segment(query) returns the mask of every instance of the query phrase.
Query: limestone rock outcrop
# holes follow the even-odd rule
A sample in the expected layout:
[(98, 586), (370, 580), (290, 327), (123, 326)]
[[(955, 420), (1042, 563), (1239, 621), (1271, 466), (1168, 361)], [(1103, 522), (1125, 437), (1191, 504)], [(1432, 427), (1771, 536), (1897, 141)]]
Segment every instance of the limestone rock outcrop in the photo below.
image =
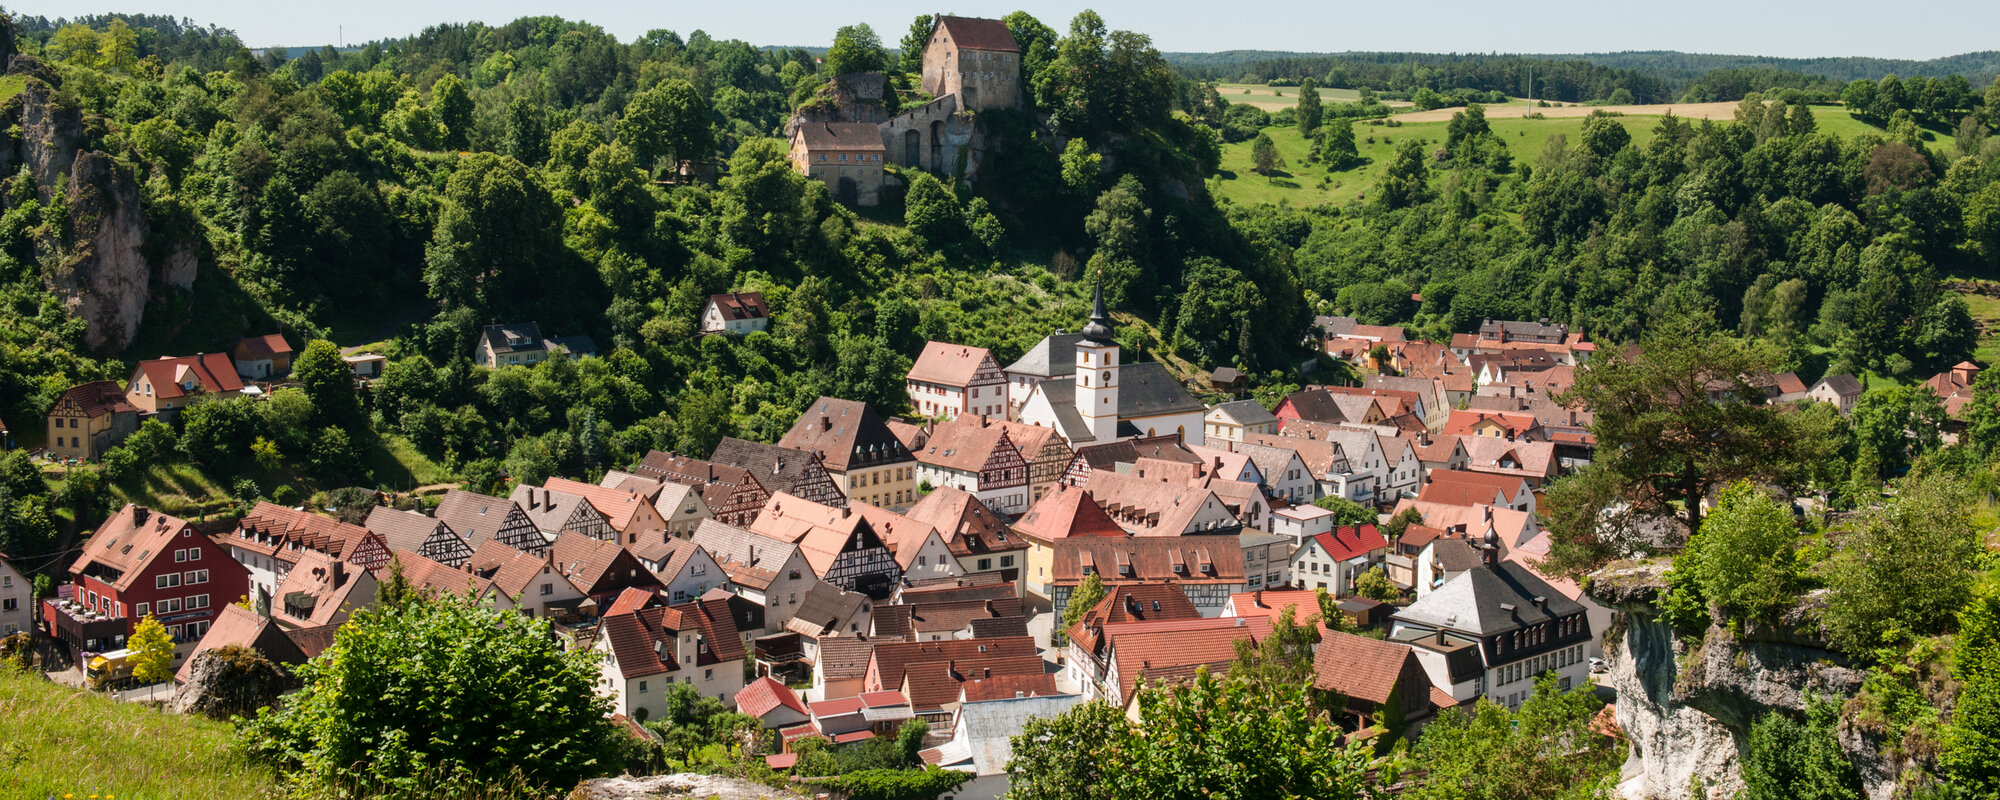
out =
[(290, 674), (250, 648), (238, 646), (225, 646), (202, 651), (192, 656), (186, 683), (179, 687), (167, 705), (174, 713), (203, 715), (218, 719), (227, 719), (233, 716), (253, 716), (258, 708), (275, 704), (282, 694), (297, 687), (297, 680)]
[[(1605, 683), (1617, 691), (1617, 718), (1632, 747), (1620, 778), (1619, 794), (1628, 798), (1685, 798), (1697, 777), (1710, 798), (1731, 798), (1743, 788), (1740, 765), (1750, 727), (1764, 714), (1775, 711), (1804, 716), (1809, 699), (1817, 696), (1841, 702), (1859, 692), (1865, 672), (1815, 638), (1807, 614), (1814, 598), (1808, 598), (1773, 626), (1750, 625), (1736, 631), (1717, 625), (1698, 638), (1680, 636), (1658, 618), (1654, 603), (1665, 587), (1666, 560), (1617, 563), (1591, 576), (1587, 590), (1595, 600), (1622, 613), (1622, 624), (1614, 624), (1605, 647), (1610, 672)], [(1871, 798), (1885, 800), (1893, 793), (1898, 766), (1888, 762), (1875, 738), (1843, 725), (1840, 742), (1859, 767)]]
[(680, 773), (669, 775), (607, 778), (587, 781), (570, 796), (589, 800), (804, 800), (805, 795), (741, 779), (691, 773)]
[(166, 244), (154, 242), (140, 191), (141, 177), (105, 152), (89, 149), (92, 139), (102, 134), (103, 121), (90, 119), (59, 95), (54, 75), (31, 56), (17, 55), (9, 60), (9, 73), (27, 77), (24, 90), (0, 109), (0, 129), (17, 122), (20, 138), (0, 144), (0, 168), (25, 165), (43, 202), (62, 202), (67, 213), (67, 229), (36, 242), (44, 282), (72, 314), (85, 321), (85, 344), (98, 353), (116, 353), (133, 344), (148, 306), (160, 291), (191, 289), (197, 270), (198, 253), (189, 242)]

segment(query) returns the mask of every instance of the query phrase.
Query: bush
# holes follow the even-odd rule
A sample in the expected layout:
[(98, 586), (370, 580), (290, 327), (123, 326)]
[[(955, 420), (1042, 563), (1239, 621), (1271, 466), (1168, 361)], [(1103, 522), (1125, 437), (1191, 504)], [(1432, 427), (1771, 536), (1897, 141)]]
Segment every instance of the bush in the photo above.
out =
[(340, 629), (330, 651), (299, 669), (303, 687), (277, 712), (264, 711), (244, 728), (243, 737), (253, 753), (280, 766), (303, 794), (365, 793), (458, 795), (468, 787), (513, 780), (562, 788), (606, 771), (615, 755), (609, 701), (596, 693), (598, 653), (566, 650), (546, 623), (455, 595), (359, 610)]
[(1337, 526), (1351, 526), (1377, 522), (1377, 515), (1371, 510), (1350, 500), (1336, 496), (1328, 496), (1314, 501), (1313, 506), (1335, 513), (1335, 518), (1333, 524)]

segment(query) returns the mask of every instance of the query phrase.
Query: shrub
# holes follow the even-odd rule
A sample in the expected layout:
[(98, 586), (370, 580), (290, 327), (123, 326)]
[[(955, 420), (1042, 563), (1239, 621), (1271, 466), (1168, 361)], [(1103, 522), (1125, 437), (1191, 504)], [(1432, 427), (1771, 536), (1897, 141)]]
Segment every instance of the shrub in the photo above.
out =
[(357, 611), (340, 629), (330, 651), (299, 669), (303, 687), (277, 712), (264, 711), (242, 731), (251, 752), (280, 766), (304, 794), (331, 794), (341, 790), (407, 795), (430, 790), (443, 797), (501, 780), (564, 787), (606, 771), (615, 754), (609, 701), (596, 693), (598, 654), (588, 650), (565, 650), (546, 623), (455, 595)]

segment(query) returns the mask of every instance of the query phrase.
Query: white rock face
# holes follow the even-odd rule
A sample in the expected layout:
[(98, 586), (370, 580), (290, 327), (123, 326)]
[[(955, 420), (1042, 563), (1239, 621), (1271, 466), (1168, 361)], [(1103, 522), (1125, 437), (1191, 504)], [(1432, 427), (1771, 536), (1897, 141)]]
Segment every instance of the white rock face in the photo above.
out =
[(597, 779), (584, 783), (573, 796), (585, 800), (720, 800), (803, 800), (807, 796), (740, 779), (691, 773), (679, 773), (670, 775)]

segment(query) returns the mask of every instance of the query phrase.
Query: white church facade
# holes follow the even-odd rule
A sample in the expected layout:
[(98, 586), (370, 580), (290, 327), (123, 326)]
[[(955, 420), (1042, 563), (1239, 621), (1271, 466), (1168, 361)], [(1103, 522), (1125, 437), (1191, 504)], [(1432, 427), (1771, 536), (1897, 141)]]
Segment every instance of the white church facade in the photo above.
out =
[(1100, 284), (1096, 292), (1091, 319), (1079, 336), (1059, 334), (1044, 340), (1036, 350), (1051, 350), (1058, 340), (1074, 340), (1074, 370), (1070, 379), (1051, 378), (1035, 384), (1019, 407), (1021, 422), (1054, 428), (1075, 447), (1135, 436), (1179, 435), (1186, 444), (1203, 444), (1203, 417), (1208, 409), (1159, 363), (1120, 364), (1120, 348), (1114, 339), (1111, 321), (1106, 312)]

